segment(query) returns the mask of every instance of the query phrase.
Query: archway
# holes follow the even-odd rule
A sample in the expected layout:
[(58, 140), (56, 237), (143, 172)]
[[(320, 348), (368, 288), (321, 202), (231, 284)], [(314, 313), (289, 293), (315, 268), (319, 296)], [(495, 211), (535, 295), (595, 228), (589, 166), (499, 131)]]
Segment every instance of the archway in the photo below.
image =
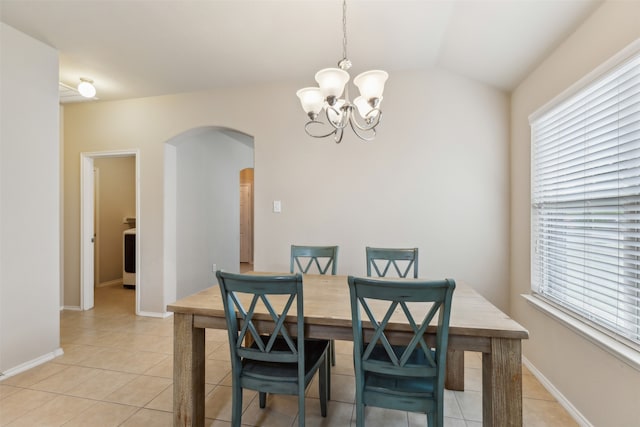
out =
[(228, 271), (238, 271), (239, 263), (240, 194), (239, 171), (254, 166), (253, 137), (231, 129), (216, 127), (201, 127), (186, 131), (165, 143), (164, 204), (164, 267), (165, 289), (168, 300), (181, 298), (215, 284), (214, 269), (224, 269)]

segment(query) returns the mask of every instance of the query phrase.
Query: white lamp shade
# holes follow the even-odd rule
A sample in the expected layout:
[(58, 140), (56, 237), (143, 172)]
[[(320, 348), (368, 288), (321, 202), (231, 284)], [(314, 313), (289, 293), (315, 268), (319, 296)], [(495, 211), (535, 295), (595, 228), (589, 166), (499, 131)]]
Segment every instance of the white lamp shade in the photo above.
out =
[(325, 98), (331, 96), (333, 96), (337, 98), (341, 96), (344, 90), (345, 85), (348, 81), (350, 77), (346, 71), (336, 68), (328, 68), (320, 70), (316, 73), (315, 78), (319, 85), (322, 93)]
[(298, 90), (296, 93), (300, 100), (303, 109), (307, 114), (311, 112), (317, 115), (322, 109), (324, 104), (324, 98), (319, 88), (315, 87), (309, 87)]
[(88, 81), (83, 80), (78, 86), (77, 88), (79, 92), (83, 97), (90, 98), (94, 97), (96, 94), (96, 90), (92, 83)]
[(388, 78), (388, 73), (381, 70), (370, 70), (372, 71), (367, 71), (360, 74), (354, 78), (354, 83), (359, 89), (361, 96), (368, 100), (374, 98), (382, 98), (385, 83)]
[[(369, 103), (367, 99), (362, 96), (360, 96), (354, 99), (354, 103), (361, 117), (366, 118), (375, 118), (379, 114), (379, 110), (374, 110), (372, 113), (373, 107)], [(378, 109), (382, 100), (382, 97), (380, 97), (377, 106)]]

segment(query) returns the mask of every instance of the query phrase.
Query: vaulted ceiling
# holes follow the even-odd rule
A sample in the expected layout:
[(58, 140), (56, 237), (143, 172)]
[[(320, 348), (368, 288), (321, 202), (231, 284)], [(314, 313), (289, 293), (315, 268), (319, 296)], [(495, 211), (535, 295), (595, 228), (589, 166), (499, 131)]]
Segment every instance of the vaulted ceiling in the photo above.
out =
[[(313, 77), (318, 69), (335, 66), (342, 55), (342, 2), (338, 0), (252, 0), (154, 1), (118, 0), (67, 1), (0, 0), (0, 21), (60, 50), (60, 81), (70, 86), (76, 86), (81, 76), (93, 79), (101, 100), (122, 99), (271, 82), (294, 81), (306, 86), (315, 84)], [(393, 70), (417, 70), (435, 67), (463, 75), (507, 91), (513, 89), (539, 62), (601, 4), (602, 0), (422, 0), (349, 0), (347, 4), (348, 57), (353, 63), (352, 75), (368, 69), (385, 69), (393, 76)]]

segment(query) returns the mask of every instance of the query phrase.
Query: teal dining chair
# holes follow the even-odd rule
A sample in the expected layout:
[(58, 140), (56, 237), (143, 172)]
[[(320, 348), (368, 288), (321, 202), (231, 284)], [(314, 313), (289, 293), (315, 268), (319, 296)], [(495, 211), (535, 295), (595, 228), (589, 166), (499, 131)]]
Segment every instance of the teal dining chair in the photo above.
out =
[[(321, 415), (326, 417), (329, 394), (329, 365), (328, 358), (329, 340), (308, 340), (304, 338), (304, 316), (302, 275), (245, 275), (218, 271), (216, 274), (222, 296), (229, 339), (232, 374), (232, 426), (237, 427), (241, 426), (242, 404), (242, 389), (258, 390), (260, 408), (265, 408), (267, 393), (294, 395), (298, 396), (299, 426), (305, 426), (305, 390), (318, 371)], [(296, 326), (290, 333), (284, 322), (291, 308), (295, 310)], [(241, 294), (251, 301), (245, 306), (242, 302)], [(271, 304), (277, 299), (281, 304)], [(267, 310), (255, 310), (260, 306)]]
[(372, 276), (372, 269), (378, 277), (386, 277), (389, 272), (390, 267), (393, 266), (398, 278), (406, 278), (411, 272), (414, 278), (418, 278), (418, 248), (380, 248), (366, 247), (367, 273), (368, 278)]
[[(356, 388), (356, 427), (364, 427), (365, 406), (372, 406), (406, 411), (427, 413), (428, 426), (443, 427), (443, 404), (446, 357), (452, 296), (455, 288), (455, 280), (422, 281), (401, 279), (393, 280), (374, 278), (361, 278), (348, 276), (354, 340), (354, 361)], [(405, 345), (391, 344), (389, 326), (392, 315), (404, 314), (413, 330), (413, 338)], [(373, 327), (372, 334), (364, 338), (363, 327)], [(435, 340), (427, 342), (426, 333), (435, 334)], [(437, 324), (429, 326), (435, 317)], [(367, 315), (364, 322), (361, 311)]]
[(305, 246), (291, 245), (290, 272), (293, 273), (297, 271), (306, 274), (327, 274), (336, 275), (337, 271), (337, 264), (338, 246)]
[[(338, 246), (307, 246), (291, 245), (290, 269), (290, 273), (299, 272), (306, 274), (318, 274), (325, 275), (330, 271), (330, 275), (336, 275), (337, 271), (337, 264)], [(335, 367), (335, 341), (331, 340), (330, 350), (331, 356), (331, 365)]]

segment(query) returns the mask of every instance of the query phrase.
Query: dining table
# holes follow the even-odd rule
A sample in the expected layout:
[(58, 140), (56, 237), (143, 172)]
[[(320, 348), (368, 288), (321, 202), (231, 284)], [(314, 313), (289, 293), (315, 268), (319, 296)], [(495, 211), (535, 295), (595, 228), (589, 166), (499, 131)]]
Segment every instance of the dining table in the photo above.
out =
[[(484, 426), (522, 426), (522, 340), (529, 337), (528, 331), (482, 296), (468, 284), (457, 281), (452, 301), (449, 330), (445, 387), (451, 390), (464, 391), (464, 351), (482, 352), (482, 414)], [(167, 305), (167, 310), (174, 313), (173, 413), (175, 426), (204, 426), (205, 387), (205, 328), (227, 329), (222, 299), (219, 287), (215, 285)], [(347, 276), (339, 275), (303, 275), (304, 316), (305, 338), (344, 340), (353, 341), (350, 298)], [(393, 315), (389, 323), (387, 336), (392, 343), (405, 344), (414, 333), (406, 317)], [(288, 328), (294, 330), (296, 319), (294, 312), (284, 320)], [(266, 311), (255, 316), (257, 322), (269, 315)], [(373, 304), (373, 310), (384, 309)], [(367, 321), (362, 325), (367, 329)], [(432, 328), (427, 334), (433, 334)]]

